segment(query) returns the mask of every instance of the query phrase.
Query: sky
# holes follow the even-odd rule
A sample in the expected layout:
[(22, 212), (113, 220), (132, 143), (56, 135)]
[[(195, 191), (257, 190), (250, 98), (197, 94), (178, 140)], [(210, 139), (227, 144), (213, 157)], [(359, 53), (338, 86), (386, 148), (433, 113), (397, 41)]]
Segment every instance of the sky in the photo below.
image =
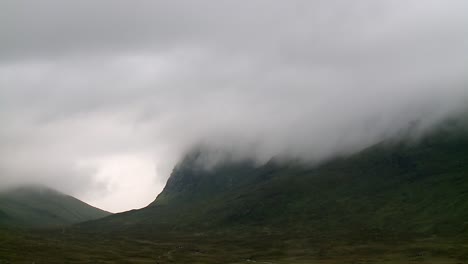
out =
[(0, 189), (22, 184), (45, 185), (75, 196), (95, 206), (114, 212), (143, 207), (152, 202), (163, 187), (173, 167), (187, 151), (197, 144), (204, 144), (263, 162), (274, 156), (291, 157), (313, 162), (339, 155), (352, 153), (382, 140), (398, 136), (412, 126), (424, 132), (445, 118), (463, 113), (468, 105), (468, 28), (468, 1), (446, 0), (291, 0), (287, 1), (257, 0), (242, 1), (208, 0), (148, 1), (142, 0), (41, 0), (2, 0), (0, 8)]

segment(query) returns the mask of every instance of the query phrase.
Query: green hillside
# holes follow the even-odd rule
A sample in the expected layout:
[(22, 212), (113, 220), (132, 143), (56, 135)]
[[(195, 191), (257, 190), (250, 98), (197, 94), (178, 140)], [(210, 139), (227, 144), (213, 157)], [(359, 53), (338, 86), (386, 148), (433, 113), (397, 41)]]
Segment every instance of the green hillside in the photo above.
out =
[(363, 240), (409, 239), (419, 237), (431, 237), (464, 238), (468, 233), (468, 133), (465, 127), (457, 123), (446, 123), (444, 128), (433, 132), (417, 142), (385, 142), (364, 150), (351, 156), (331, 160), (318, 166), (309, 166), (296, 162), (271, 162), (259, 167), (248, 161), (233, 163), (225, 162), (209, 172), (196, 165), (200, 151), (191, 153), (175, 168), (164, 190), (150, 206), (141, 210), (131, 211), (86, 224), (83, 228), (147, 235), (163, 231), (244, 232), (284, 233), (293, 236), (297, 234), (311, 234), (315, 237)]
[(100, 218), (110, 215), (110, 213), (91, 206), (75, 198), (47, 188), (27, 186), (0, 192), (0, 227), (50, 228), (63, 226)]
[[(0, 229), (0, 261), (8, 262), (43, 263), (181, 263), (318, 263), (322, 264), (365, 263), (395, 264), (399, 263), (452, 264), (468, 263), (468, 130), (457, 123), (446, 123), (443, 127), (417, 141), (383, 142), (347, 157), (336, 158), (317, 165), (308, 165), (295, 161), (272, 161), (260, 167), (249, 161), (235, 162), (225, 161), (210, 171), (198, 166), (205, 150), (200, 149), (189, 154), (176, 166), (164, 190), (150, 206), (79, 224), (70, 229), (44, 232), (11, 232)], [(0, 213), (0, 221), (8, 221), (8, 217)]]

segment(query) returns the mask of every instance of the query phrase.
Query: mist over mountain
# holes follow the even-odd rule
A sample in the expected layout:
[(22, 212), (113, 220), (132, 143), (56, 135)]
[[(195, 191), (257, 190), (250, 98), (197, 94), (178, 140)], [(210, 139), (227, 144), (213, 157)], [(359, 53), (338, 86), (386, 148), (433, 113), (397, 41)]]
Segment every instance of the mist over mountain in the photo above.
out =
[(197, 149), (189, 153), (174, 169), (162, 193), (147, 207), (79, 225), (82, 231), (149, 238), (159, 235), (173, 232), (177, 234), (184, 233), (219, 234), (251, 237), (276, 234), (285, 238), (306, 237), (318, 242), (341, 241), (365, 243), (369, 241), (385, 241), (402, 242), (414, 239), (463, 239), (468, 231), (465, 221), (468, 204), (466, 199), (468, 152), (468, 128), (465, 117), (462, 122), (454, 120), (447, 121), (417, 140), (394, 140), (381, 142), (352, 155), (331, 159), (320, 164), (309, 164), (295, 160), (272, 160), (260, 166), (251, 160), (238, 160), (226, 159), (209, 169), (200, 165), (206, 160), (203, 156), (204, 149)]
[(468, 19), (468, 0), (247, 0), (243, 1), (223, 0), (79, 0), (1, 0), (0, 11), (0, 263), (237, 263), (393, 263), (460, 264), (468, 261)]
[[(18, 202), (11, 202), (5, 207), (0, 196), (0, 260), (22, 260), (90, 262), (123, 260), (143, 262), (174, 263), (249, 263), (254, 262), (315, 263), (358, 263), (364, 260), (377, 263), (406, 263), (416, 261), (420, 263), (463, 263), (467, 255), (466, 245), (468, 230), (466, 220), (468, 216), (468, 129), (466, 115), (453, 119), (448, 119), (423, 134), (411, 129), (402, 133), (402, 137), (385, 140), (352, 154), (331, 158), (316, 164), (296, 159), (274, 158), (263, 164), (246, 157), (236, 158), (229, 152), (200, 145), (187, 153), (174, 168), (164, 189), (152, 203), (144, 208), (111, 215), (100, 219), (83, 222), (65, 229), (37, 232), (2, 229), (2, 224), (12, 224), (8, 205), (18, 206)], [(6, 197), (27, 197), (30, 204), (53, 210), (46, 214), (40, 209), (42, 219), (49, 225), (56, 219), (51, 212), (69, 213), (70, 204), (56, 209), (57, 202), (68, 196), (47, 189), (33, 190), (27, 188), (11, 191)], [(22, 211), (31, 213), (31, 206), (26, 206)], [(12, 223), (21, 223), (19, 218)], [(217, 157), (213, 164), (212, 157)]]
[(334, 156), (350, 154), (389, 138), (398, 137), (410, 128), (423, 133), (442, 120), (466, 110), (468, 99), (466, 64), (468, 36), (467, 2), (459, 1), (352, 1), (271, 1), (257, 0), (244, 3), (225, 1), (181, 1), (173, 2), (131, 1), (81, 1), (77, 3), (49, 0), (34, 3), (21, 1), (3, 1), (0, 5), (0, 35), (4, 36), (0, 46), (0, 172), (1, 188), (27, 183), (44, 184), (112, 211), (120, 211), (146, 206), (163, 187), (173, 167), (190, 149), (199, 144), (229, 151), (236, 158), (254, 158), (260, 165), (275, 156), (318, 162)]

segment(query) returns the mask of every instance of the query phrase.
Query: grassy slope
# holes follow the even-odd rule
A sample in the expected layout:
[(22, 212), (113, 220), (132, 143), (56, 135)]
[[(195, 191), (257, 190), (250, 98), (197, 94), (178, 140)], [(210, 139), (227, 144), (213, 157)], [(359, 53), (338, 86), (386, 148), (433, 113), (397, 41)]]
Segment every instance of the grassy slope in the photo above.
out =
[(165, 189), (151, 206), (142, 210), (127, 212), (85, 225), (85, 229), (125, 232), (129, 234), (151, 236), (152, 232), (157, 233), (168, 230), (177, 231), (209, 232), (282, 233), (294, 236), (307, 234), (319, 239), (346, 239), (350, 241), (366, 241), (405, 240), (421, 237), (464, 238), (468, 233), (468, 134), (465, 129), (458, 128), (438, 131), (416, 144), (395, 143), (378, 145), (346, 158), (335, 159), (313, 169), (293, 162), (280, 165), (272, 163), (256, 168), (251, 163), (225, 164), (210, 172), (195, 169), (189, 157), (175, 169)]
[(0, 226), (17, 227), (47, 228), (63, 226), (104, 217), (111, 214), (89, 205), (73, 197), (48, 189), (40, 187), (23, 187), (0, 193)]

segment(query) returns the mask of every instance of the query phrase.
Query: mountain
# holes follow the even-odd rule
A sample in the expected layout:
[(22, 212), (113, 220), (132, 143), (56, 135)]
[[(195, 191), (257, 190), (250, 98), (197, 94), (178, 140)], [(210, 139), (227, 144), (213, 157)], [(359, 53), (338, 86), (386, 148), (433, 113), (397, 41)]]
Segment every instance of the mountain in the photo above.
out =
[[(420, 138), (382, 142), (354, 154), (335, 158), (318, 164), (312, 164), (291, 160), (273, 160), (261, 166), (250, 160), (234, 161), (227, 159), (210, 169), (201, 166), (206, 157), (206, 149), (201, 148), (189, 153), (174, 169), (162, 193), (148, 207), (77, 224), (65, 230), (0, 230), (0, 262), (11, 263), (21, 262), (28, 263), (101, 263), (105, 262), (152, 263), (356, 263), (466, 263), (468, 256), (468, 126), (457, 123), (449, 122)], [(8, 221), (9, 215), (0, 207), (0, 221)]]
[(440, 128), (419, 139), (383, 142), (352, 155), (333, 159), (318, 165), (308, 165), (297, 161), (281, 162), (271, 161), (261, 167), (250, 161), (224, 162), (209, 171), (198, 166), (201, 151), (195, 151), (186, 156), (174, 169), (163, 191), (152, 204), (143, 209), (123, 213), (81, 225), (82, 230), (95, 230), (149, 236), (166, 232), (226, 232), (251, 234), (258, 233), (282, 233), (290, 236), (305, 235), (318, 239), (363, 240), (409, 239), (421, 237), (461, 238), (468, 236), (468, 131), (465, 125), (455, 122), (447, 122)]
[(110, 213), (91, 206), (75, 198), (45, 187), (31, 186), (25, 186), (0, 192), (0, 227), (46, 228), (60, 227), (63, 226), (100, 218), (110, 215)]

